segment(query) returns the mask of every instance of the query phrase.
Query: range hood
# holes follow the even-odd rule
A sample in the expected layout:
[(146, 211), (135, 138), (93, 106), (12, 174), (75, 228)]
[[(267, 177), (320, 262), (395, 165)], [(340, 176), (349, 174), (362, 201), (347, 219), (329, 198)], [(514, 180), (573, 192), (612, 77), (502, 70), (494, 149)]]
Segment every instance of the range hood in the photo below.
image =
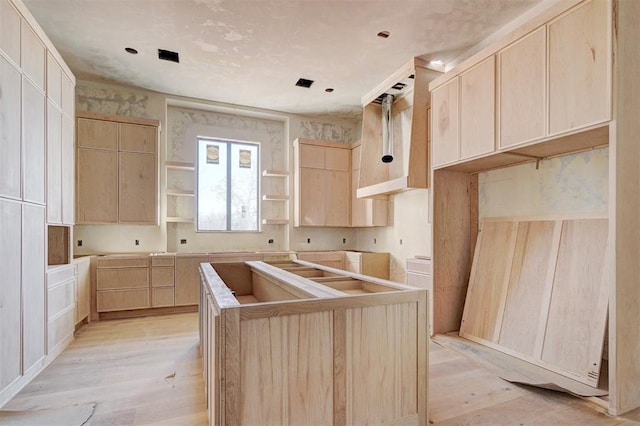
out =
[(361, 165), (357, 193), (357, 198), (384, 198), (388, 194), (415, 188), (428, 188), (428, 136), (427, 113), (430, 103), (430, 94), (427, 83), (443, 74), (430, 68), (427, 62), (418, 58), (414, 58), (361, 99), (363, 107)]

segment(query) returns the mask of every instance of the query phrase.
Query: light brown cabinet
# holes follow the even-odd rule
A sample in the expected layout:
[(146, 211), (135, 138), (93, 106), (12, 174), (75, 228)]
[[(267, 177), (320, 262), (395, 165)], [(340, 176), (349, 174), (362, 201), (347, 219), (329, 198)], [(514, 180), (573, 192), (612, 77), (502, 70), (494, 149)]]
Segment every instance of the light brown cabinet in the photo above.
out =
[(491, 56), (470, 70), (462, 74), (460, 78), (460, 159), (465, 159), (492, 152), (495, 148), (495, 56)]
[(174, 289), (175, 291), (175, 257), (172, 255), (168, 256), (151, 256), (151, 307), (169, 307), (174, 306), (175, 302)]
[(206, 255), (177, 255), (175, 258), (175, 306), (195, 305), (199, 303), (199, 265), (204, 262), (208, 262), (209, 257)]
[(438, 166), (454, 162), (458, 160), (460, 155), (459, 146), (459, 77), (454, 77), (448, 82), (432, 91), (432, 106), (431, 111), (432, 117), (431, 121), (432, 125), (431, 131), (432, 145), (432, 167)]
[(351, 227), (387, 226), (387, 215), (388, 205), (387, 196), (383, 195), (381, 199), (361, 198), (357, 198), (358, 183), (360, 171), (361, 145), (360, 140), (352, 146), (351, 186), (352, 184), (351, 197)]
[(345, 269), (345, 260), (343, 251), (328, 251), (324, 252), (297, 252), (297, 259), (304, 261), (310, 262), (339, 269)]
[[(419, 258), (410, 258), (406, 260), (407, 283), (408, 285), (428, 290), (427, 294), (428, 312), (428, 319), (427, 317), (429, 335), (434, 335), (433, 326), (434, 310), (433, 279), (431, 259)], [(446, 306), (439, 306), (438, 309), (446, 309)]]
[(150, 308), (149, 293), (149, 269), (147, 256), (107, 256), (97, 260), (96, 281), (96, 300), (98, 312), (106, 312)]
[(304, 139), (298, 139), (294, 141), (295, 173), (294, 185), (296, 196), (296, 202), (294, 210), (294, 226), (325, 226), (346, 227), (350, 226), (351, 216), (351, 168), (350, 145)]
[(367, 252), (362, 252), (344, 251), (345, 261), (345, 265), (344, 269), (347, 271), (388, 280), (390, 275), (390, 258), (389, 253)]
[(153, 120), (84, 113), (78, 114), (77, 123), (77, 223), (88, 223), (156, 224), (158, 219), (158, 177), (157, 160), (158, 122)]

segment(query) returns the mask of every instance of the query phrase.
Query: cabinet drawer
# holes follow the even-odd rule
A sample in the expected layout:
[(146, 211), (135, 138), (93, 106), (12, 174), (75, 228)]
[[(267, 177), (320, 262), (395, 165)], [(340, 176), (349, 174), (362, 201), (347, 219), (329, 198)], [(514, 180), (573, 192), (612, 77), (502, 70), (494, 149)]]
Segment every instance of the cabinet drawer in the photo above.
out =
[(419, 274), (408, 272), (407, 275), (407, 283), (408, 285), (428, 290), (432, 291), (433, 283), (432, 277), (429, 275)]
[(174, 306), (174, 287), (159, 287), (152, 289), (152, 307), (169, 307)]
[(151, 270), (151, 283), (152, 287), (174, 287), (174, 267), (153, 267)]
[(76, 265), (71, 264), (66, 267), (59, 267), (52, 270), (47, 271), (47, 286), (50, 288), (60, 283), (73, 279), (76, 273)]
[(148, 268), (133, 268), (129, 269), (102, 269), (97, 271), (97, 289), (100, 290), (119, 289), (130, 288), (144, 288), (148, 287)]
[(74, 286), (75, 280), (72, 279), (62, 284), (54, 286), (48, 290), (47, 304), (48, 308), (48, 318), (51, 319), (59, 314), (59, 313), (72, 306), (75, 302)]
[(149, 307), (149, 289), (135, 289), (133, 290), (120, 290), (98, 291), (97, 294), (97, 308), (98, 312), (104, 312), (125, 310), (134, 309), (141, 309)]
[(152, 256), (151, 259), (151, 266), (174, 266), (175, 262), (175, 257), (173, 256), (164, 256), (160, 257)]
[(432, 274), (432, 265), (431, 260), (421, 259), (407, 259), (407, 272), (414, 272), (424, 274)]
[(48, 349), (50, 353), (62, 342), (72, 335), (74, 331), (74, 309), (68, 309), (56, 317), (48, 323), (47, 331), (48, 337)]
[(147, 256), (126, 257), (106, 257), (98, 258), (97, 263), (97, 268), (107, 268), (130, 267), (148, 267), (149, 260)]

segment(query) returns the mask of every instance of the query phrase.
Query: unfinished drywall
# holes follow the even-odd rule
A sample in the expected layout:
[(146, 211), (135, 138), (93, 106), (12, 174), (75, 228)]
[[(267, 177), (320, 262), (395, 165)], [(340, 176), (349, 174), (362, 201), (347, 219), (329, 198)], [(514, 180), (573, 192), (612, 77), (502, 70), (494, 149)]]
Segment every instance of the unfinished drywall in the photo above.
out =
[(362, 228), (357, 231), (357, 246), (359, 250), (386, 252), (390, 252), (390, 280), (406, 283), (406, 259), (418, 255), (431, 256), (431, 232), (432, 228), (428, 210), (429, 189), (414, 189), (389, 196), (389, 227)]
[(479, 174), (478, 204), (480, 218), (497, 217), (543, 216), (582, 213), (600, 213), (606, 215), (608, 211), (608, 147), (585, 152), (541, 161), (537, 170), (535, 163), (531, 163), (492, 171)]

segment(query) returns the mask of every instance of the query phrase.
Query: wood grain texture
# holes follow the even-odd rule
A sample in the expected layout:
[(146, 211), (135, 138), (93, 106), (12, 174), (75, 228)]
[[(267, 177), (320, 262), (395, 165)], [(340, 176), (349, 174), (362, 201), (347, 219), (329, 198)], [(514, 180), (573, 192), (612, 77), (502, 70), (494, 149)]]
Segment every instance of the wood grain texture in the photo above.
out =
[(127, 310), (147, 308), (150, 306), (149, 295), (149, 288), (140, 289), (112, 290), (98, 291), (96, 296), (97, 302), (97, 308), (98, 312), (106, 312)]
[(45, 316), (47, 311), (45, 302), (46, 292), (45, 269), (46, 264), (45, 251), (46, 244), (45, 227), (46, 215), (44, 206), (38, 206), (23, 204), (22, 253), (22, 291), (23, 307), (22, 311), (23, 355), (22, 371), (24, 372), (28, 370), (46, 355), (46, 324), (47, 320)]
[(542, 360), (577, 375), (576, 379), (597, 387), (599, 375), (604, 335), (607, 318), (609, 278), (605, 275), (608, 270), (607, 254), (608, 222), (605, 218), (598, 220), (587, 220), (565, 221), (563, 225), (550, 305), (542, 355)]
[(47, 149), (45, 142), (45, 96), (28, 79), (22, 78), (22, 141), (25, 159), (23, 171), (23, 200), (40, 204), (45, 204), (46, 159)]
[(175, 306), (194, 305), (198, 304), (199, 296), (199, 281), (200, 279), (198, 270), (199, 264), (208, 261), (208, 256), (177, 256), (175, 260)]
[(21, 197), (21, 130), (20, 126), (21, 108), (21, 75), (4, 57), (0, 57), (0, 167), (0, 195), (17, 199)]
[[(609, 5), (607, 1), (589, 1), (572, 11), (549, 24), (549, 134), (555, 134), (609, 120), (611, 116), (611, 79), (609, 73), (611, 61), (611, 30), (608, 11)], [(598, 98), (600, 102), (591, 102)]]
[(47, 101), (47, 106), (47, 222), (61, 224), (62, 222), (62, 154), (62, 116), (59, 110), (53, 105), (51, 101)]
[(77, 118), (77, 147), (116, 150), (118, 149), (118, 124), (113, 122), (83, 118)]
[(174, 279), (174, 266), (168, 267), (151, 267), (151, 287), (174, 287), (175, 282)]
[(77, 201), (76, 206), (77, 212), (76, 219), (77, 223), (117, 223), (118, 217), (118, 196), (117, 151), (83, 149), (79, 148), (77, 152)]
[(349, 146), (345, 144), (345, 148), (340, 148), (326, 147), (324, 150), (324, 158), (325, 162), (324, 167), (325, 170), (348, 171), (351, 171), (350, 167), (351, 163), (351, 151)]
[(499, 113), (500, 130), (499, 147), (504, 148), (535, 139), (544, 137), (546, 130), (546, 28), (542, 27), (504, 49), (499, 54)]
[(431, 132), (431, 163), (434, 168), (439, 166), (457, 161), (460, 157), (459, 134), (459, 79), (456, 77), (441, 87), (436, 89), (431, 92), (431, 113), (432, 117), (431, 121), (432, 125)]
[(0, 329), (0, 389), (3, 389), (20, 376), (21, 370), (21, 302), (21, 250), (16, 248), (16, 242), (21, 241), (22, 215), (20, 204), (6, 200), (0, 198), (0, 259), (0, 265), (2, 266), (3, 284), (0, 288), (0, 321), (3, 325)]
[(124, 152), (119, 152), (118, 199), (118, 223), (147, 224), (157, 224), (158, 218), (158, 192), (157, 155)]
[(325, 222), (325, 200), (326, 194), (325, 189), (324, 170), (311, 168), (299, 168), (299, 186), (297, 191), (299, 207), (299, 212), (295, 219), (298, 226), (322, 226)]
[(485, 222), (480, 231), (473, 264), (460, 332), (461, 336), (471, 335), (489, 341), (495, 342), (499, 339), (496, 330), (500, 327), (509, 280), (516, 238), (517, 224), (513, 222)]
[(120, 123), (118, 126), (119, 128), (119, 144), (118, 149), (121, 151), (156, 154), (158, 142), (157, 127), (137, 125), (137, 124)]
[(21, 21), (20, 16), (16, 10), (8, 0), (2, 0), (0, 3), (0, 48), (19, 68), (20, 64), (20, 27)]
[(350, 182), (351, 174), (347, 171), (324, 170), (324, 199), (325, 203), (324, 208), (325, 226), (342, 227), (348, 227), (351, 223), (351, 210), (350, 206), (351, 196), (351, 187)]
[(23, 72), (40, 90), (45, 91), (45, 76), (46, 66), (45, 62), (46, 54), (45, 46), (29, 25), (21, 25), (21, 63)]
[(148, 268), (129, 268), (103, 269), (99, 268), (97, 271), (97, 291), (106, 290), (142, 288), (149, 288), (148, 277)]
[(174, 306), (175, 301), (174, 296), (174, 287), (154, 287), (151, 291), (151, 307), (169, 307)]
[(496, 139), (495, 134), (495, 56), (491, 56), (460, 76), (460, 159), (465, 159), (492, 152), (495, 148)]

